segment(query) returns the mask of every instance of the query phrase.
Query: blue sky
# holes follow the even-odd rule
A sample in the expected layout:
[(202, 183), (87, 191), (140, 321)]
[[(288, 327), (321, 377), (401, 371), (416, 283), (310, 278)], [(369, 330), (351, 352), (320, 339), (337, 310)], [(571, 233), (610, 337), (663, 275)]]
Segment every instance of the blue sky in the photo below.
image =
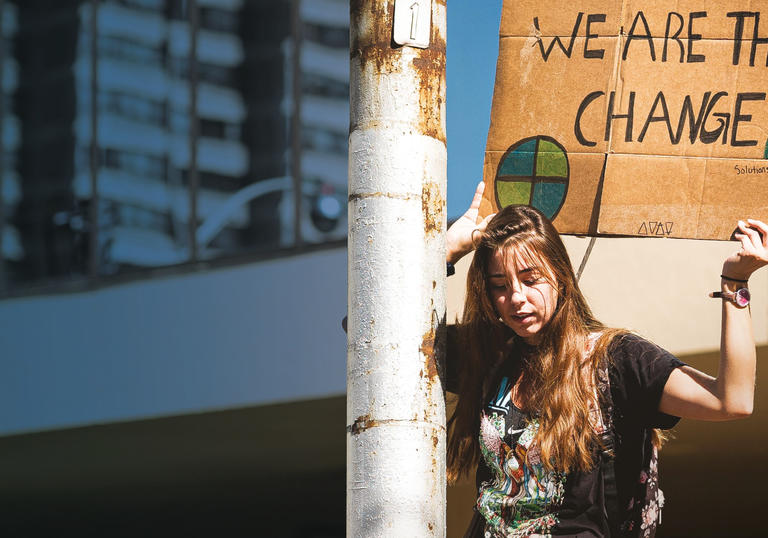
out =
[(447, 73), (448, 198), (447, 202), (449, 219), (461, 215), (470, 201), (476, 185), (482, 176), (483, 155), (488, 129), (498, 47), (498, 31), (502, 0), (491, 0), (448, 2)]

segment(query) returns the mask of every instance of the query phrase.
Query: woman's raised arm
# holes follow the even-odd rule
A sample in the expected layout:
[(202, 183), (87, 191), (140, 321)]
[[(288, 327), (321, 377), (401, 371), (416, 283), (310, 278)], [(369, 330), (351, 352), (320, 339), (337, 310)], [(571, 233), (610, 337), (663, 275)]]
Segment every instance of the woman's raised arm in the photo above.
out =
[[(754, 396), (756, 352), (749, 307), (740, 307), (730, 300), (722, 299), (722, 313), (720, 359), (718, 375), (714, 378), (688, 366), (681, 367), (671, 373), (663, 391), (659, 406), (660, 411), (671, 415), (704, 420), (725, 420), (749, 416), (752, 412)], [(754, 271), (768, 264), (768, 224), (751, 219), (746, 223), (739, 221), (740, 233), (735, 234), (741, 243), (741, 249), (727, 258), (723, 265), (721, 288), (722, 294), (733, 294), (740, 288), (746, 287), (746, 282)]]

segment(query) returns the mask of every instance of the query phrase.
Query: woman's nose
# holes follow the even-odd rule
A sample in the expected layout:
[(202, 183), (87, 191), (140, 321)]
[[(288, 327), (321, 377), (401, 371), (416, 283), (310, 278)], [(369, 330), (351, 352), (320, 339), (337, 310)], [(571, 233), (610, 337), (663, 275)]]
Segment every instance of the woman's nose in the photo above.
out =
[(523, 303), (527, 300), (521, 289), (517, 288), (510, 288), (509, 295), (509, 299), (511, 304), (518, 304)]

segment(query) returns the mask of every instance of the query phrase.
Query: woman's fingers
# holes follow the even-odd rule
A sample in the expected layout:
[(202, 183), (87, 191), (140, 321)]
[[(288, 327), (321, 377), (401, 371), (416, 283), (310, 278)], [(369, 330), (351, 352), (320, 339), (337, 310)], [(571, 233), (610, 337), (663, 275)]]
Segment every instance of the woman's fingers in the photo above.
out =
[(474, 249), (478, 246), (482, 240), (483, 233), (485, 232), (490, 221), (497, 213), (492, 213), (494, 214), (489, 215), (482, 219), (472, 231), (471, 234), (471, 239)]
[(487, 216), (479, 223), (478, 222), (477, 229), (483, 233), (486, 229), (490, 221), (495, 217), (496, 213), (494, 213)]
[(478, 184), (471, 204), (471, 207), (475, 206), (479, 208), (480, 202), (481, 202), (485, 187), (485, 182), (481, 180)]
[(748, 279), (751, 274), (762, 267), (768, 265), (768, 226), (761, 221), (747, 218), (747, 222), (738, 221), (738, 230), (733, 237), (741, 243), (741, 249), (727, 258), (724, 263), (724, 273), (734, 278), (741, 278)]
[(762, 241), (760, 235), (757, 230), (749, 226), (743, 221), (738, 221), (738, 227), (744, 233), (738, 234), (743, 236), (742, 244), (746, 250), (753, 250), (758, 247), (762, 246)]
[(750, 251), (752, 247), (751, 239), (747, 235), (743, 233), (737, 233), (733, 236), (740, 242), (742, 246), (742, 250), (737, 254), (741, 254), (747, 251)]
[(477, 186), (473, 198), (469, 207), (462, 217), (470, 220), (474, 224), (477, 219), (480, 205), (482, 200), (484, 189), (484, 182), (481, 181)]
[(753, 219), (747, 219), (747, 221), (751, 227), (756, 229), (761, 232), (761, 242), (764, 247), (768, 248), (768, 225), (759, 220)]
[(447, 252), (447, 259), (453, 263), (474, 249), (482, 238), (482, 234), (490, 221), (494, 215), (490, 215), (482, 219), (478, 223), (479, 209), (482, 201), (485, 188), (485, 184), (481, 180), (478, 184), (472, 201), (467, 211), (448, 228), (446, 236)]
[(477, 228), (476, 228), (472, 230), (471, 235), (471, 241), (473, 249), (475, 249), (479, 246), (482, 239), (482, 232)]
[(476, 245), (475, 240), (477, 236), (476, 232), (484, 230), (487, 224), (486, 219), (482, 219), (480, 223), (477, 223), (479, 211), (485, 186), (482, 180), (477, 186), (472, 202), (466, 212), (449, 227), (446, 234), (447, 256), (448, 261), (453, 263), (474, 249)]

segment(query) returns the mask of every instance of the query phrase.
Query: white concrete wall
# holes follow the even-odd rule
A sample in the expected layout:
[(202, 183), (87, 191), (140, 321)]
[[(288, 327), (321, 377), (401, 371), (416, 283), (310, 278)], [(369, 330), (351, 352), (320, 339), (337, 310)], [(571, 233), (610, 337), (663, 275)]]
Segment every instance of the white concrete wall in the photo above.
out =
[(300, 256), (190, 274), (124, 284), (92, 292), (0, 301), (0, 434), (201, 411), (345, 393), (346, 339), (339, 323), (346, 312), (346, 249), (336, 249)]
[[(598, 238), (589, 258), (581, 280), (581, 288), (597, 317), (607, 325), (633, 330), (674, 353), (685, 354), (719, 349), (721, 301), (707, 297), (707, 292), (719, 290), (722, 263), (729, 254), (739, 249), (736, 242), (643, 238)], [(768, 344), (768, 268), (754, 274), (750, 281), (752, 296), (752, 318), (758, 345)], [(462, 310), (467, 271), (471, 257), (467, 256), (457, 267), (457, 275), (448, 279), (448, 320), (452, 321)], [(577, 271), (589, 242), (588, 238), (563, 236), (574, 266)]]

